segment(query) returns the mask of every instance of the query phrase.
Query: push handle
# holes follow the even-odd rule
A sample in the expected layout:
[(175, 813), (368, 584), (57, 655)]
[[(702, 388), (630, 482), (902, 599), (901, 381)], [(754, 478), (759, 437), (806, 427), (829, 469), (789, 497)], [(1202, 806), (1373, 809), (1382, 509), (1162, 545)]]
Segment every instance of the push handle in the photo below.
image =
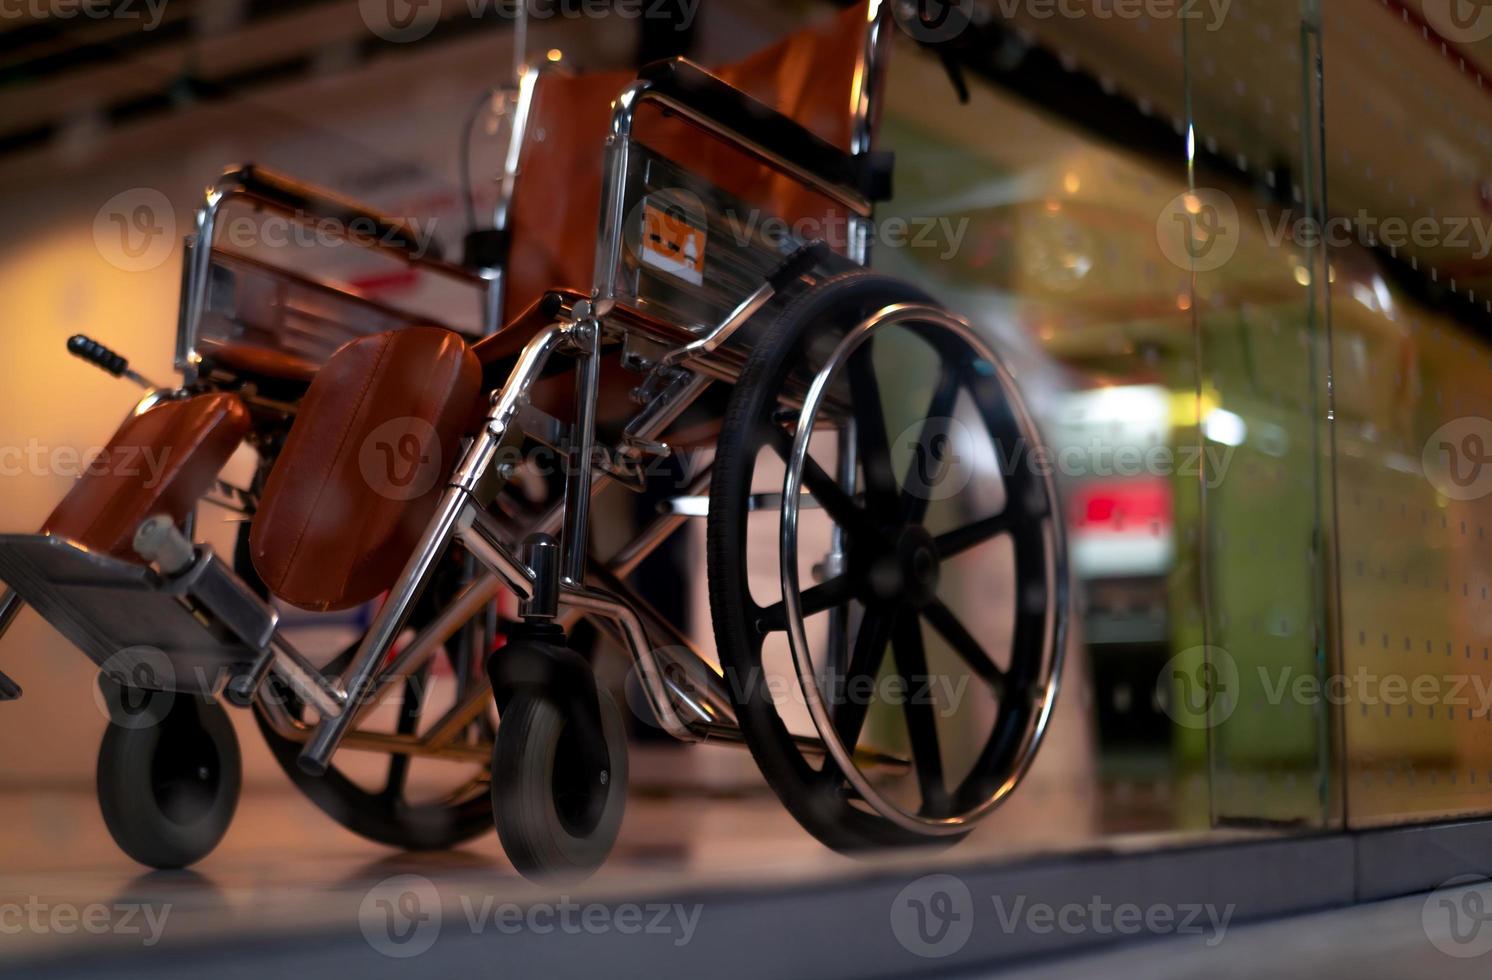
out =
[(70, 353), (106, 371), (117, 378), (123, 376), (128, 369), (128, 360), (106, 347), (81, 333), (68, 338), (67, 348)]

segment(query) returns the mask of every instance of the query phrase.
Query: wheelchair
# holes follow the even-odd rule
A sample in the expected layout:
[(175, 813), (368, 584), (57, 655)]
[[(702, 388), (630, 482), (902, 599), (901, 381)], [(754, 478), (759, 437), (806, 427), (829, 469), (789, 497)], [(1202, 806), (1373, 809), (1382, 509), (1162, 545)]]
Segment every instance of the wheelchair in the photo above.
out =
[[(1058, 692), (1069, 603), (1063, 524), (1037, 429), (1009, 370), (982, 336), (917, 286), (867, 270), (874, 202), (889, 195), (890, 157), (872, 149), (892, 28), (888, 3), (871, 0), (715, 74), (679, 58), (626, 75), (525, 70), (517, 90), (495, 229), (471, 238), (477, 272), (411, 252), (394, 221), (253, 167), (232, 172), (209, 193), (189, 262), (178, 357), (183, 387), (146, 397), (130, 435), (191, 448), (150, 492), (109, 480), (82, 481), (40, 535), (0, 535), (0, 630), (27, 603), (100, 664), (112, 721), (100, 756), (99, 797), (116, 842), (143, 864), (179, 868), (204, 858), (224, 835), (237, 799), (238, 756), (221, 702), (251, 709), (285, 772), (319, 807), (353, 831), (400, 848), (444, 848), (495, 828), (514, 867), (535, 880), (580, 879), (601, 867), (617, 840), (629, 784), (625, 728), (619, 705), (569, 639), (583, 619), (629, 654), (648, 719), (681, 741), (744, 745), (791, 816), (828, 847), (852, 851), (959, 839), (1017, 788), (1047, 730)], [(378, 220), (384, 248), (481, 290), (484, 328), (475, 336), (355, 303), (340, 345), (292, 352), (283, 325), (238, 344), (211, 337), (215, 213), (235, 195), (285, 210), (313, 205)], [(701, 518), (714, 655), (640, 596), (633, 573), (663, 542)], [(232, 447), (249, 438), (261, 452), (254, 483), (233, 495), (248, 521), (232, 562), (191, 541), (192, 516)], [(293, 645), (274, 602), (319, 612), (378, 605), (360, 640), (321, 667)], [(673, 459), (685, 475), (651, 521), (603, 552), (594, 533), (601, 495), (656, 488), (659, 464)], [(408, 779), (414, 761), (450, 766), (452, 788), (416, 801)], [(348, 754), (388, 758), (382, 781), (351, 776)], [(427, 686), (443, 677), (448, 705), (433, 707)], [(514, 612), (499, 623), (492, 612), (500, 595)], [(552, 496), (518, 493), (538, 477)]]

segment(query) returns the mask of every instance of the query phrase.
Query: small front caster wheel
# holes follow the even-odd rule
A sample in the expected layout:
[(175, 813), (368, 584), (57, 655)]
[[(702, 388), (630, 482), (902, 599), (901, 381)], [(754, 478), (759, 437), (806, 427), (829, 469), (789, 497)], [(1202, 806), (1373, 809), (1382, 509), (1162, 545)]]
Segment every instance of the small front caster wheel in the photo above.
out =
[(97, 792), (105, 823), (118, 846), (135, 861), (156, 869), (180, 869), (194, 864), (210, 853), (224, 837), (236, 809), (241, 786), (241, 758), (235, 732), (222, 706), (178, 693), (159, 723), (129, 728), (111, 722), (102, 742), (97, 769)]
[(613, 699), (603, 691), (598, 696), (604, 746), (583, 747), (577, 725), (572, 724), (563, 705), (543, 695), (527, 692), (514, 695), (500, 717), (492, 764), (492, 800), (497, 830), (506, 852), (516, 869), (528, 879), (549, 882), (571, 882), (587, 878), (601, 866), (616, 842), (624, 812), (628, 785), (628, 765), (623, 721)]

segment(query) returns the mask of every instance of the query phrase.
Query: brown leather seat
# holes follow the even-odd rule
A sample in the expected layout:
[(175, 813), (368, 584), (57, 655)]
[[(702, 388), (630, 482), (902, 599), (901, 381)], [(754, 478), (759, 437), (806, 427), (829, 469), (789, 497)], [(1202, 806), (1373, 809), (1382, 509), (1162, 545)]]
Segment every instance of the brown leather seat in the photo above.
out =
[(236, 373), (308, 384), (317, 372), (317, 366), (313, 362), (287, 353), (250, 345), (227, 343), (203, 344), (202, 354), (205, 358)]
[(236, 395), (216, 393), (162, 403), (125, 421), (110, 440), (103, 454), (93, 463), (46, 520), (41, 532), (64, 537), (88, 548), (126, 560), (140, 562), (132, 547), (133, 536), (141, 521), (157, 513), (168, 513), (179, 525), (212, 486), (219, 472), (250, 430), (250, 414)]
[(314, 610), (349, 608), (373, 598), (393, 584), (425, 527), (457, 457), (458, 442), (479, 408), (480, 366), (467, 344), (455, 333), (434, 327), (413, 327), (353, 340), (339, 349), (314, 377), (267, 483), (250, 534), (251, 555), (257, 572), (273, 593), (293, 605)]

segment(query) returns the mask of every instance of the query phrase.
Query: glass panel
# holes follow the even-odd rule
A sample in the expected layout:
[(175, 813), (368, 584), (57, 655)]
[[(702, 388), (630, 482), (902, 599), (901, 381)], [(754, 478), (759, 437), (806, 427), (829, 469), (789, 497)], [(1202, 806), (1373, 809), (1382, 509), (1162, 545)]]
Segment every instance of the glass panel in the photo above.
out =
[(1492, 61), (1492, 16), (1484, 5), (1429, 1), (1365, 5), (1359, 12), (1324, 4), (1326, 167), (1333, 219), (1325, 228), (1335, 271), (1331, 294), (1335, 402), (1348, 820), (1357, 827), (1485, 812), (1492, 808), (1492, 743), (1486, 736), (1492, 684), (1488, 645), (1492, 471), (1484, 448), (1492, 444), (1488, 376), (1492, 353), (1486, 333), (1492, 284), (1488, 140), (1492, 111), (1482, 67)]
[(1295, 1), (1234, 6), (1225, 20), (1214, 28), (1185, 20), (1191, 192), (1168, 205), (1159, 233), (1192, 272), (1198, 372), (1192, 431), (1202, 451), (1199, 579), (1205, 615), (1173, 669), (1174, 693), (1206, 711), (1196, 726), (1209, 735), (1213, 820), (1321, 825), (1332, 812), (1328, 746), (1331, 714), (1324, 699), (1300, 693), (1319, 688), (1326, 675), (1329, 609), (1323, 554), (1324, 522), (1329, 517), (1330, 473), (1322, 467), (1326, 412), (1324, 258), (1320, 244), (1291, 236), (1293, 221), (1313, 222), (1322, 198), (1313, 174), (1321, 133), (1316, 105), (1314, 32)]

